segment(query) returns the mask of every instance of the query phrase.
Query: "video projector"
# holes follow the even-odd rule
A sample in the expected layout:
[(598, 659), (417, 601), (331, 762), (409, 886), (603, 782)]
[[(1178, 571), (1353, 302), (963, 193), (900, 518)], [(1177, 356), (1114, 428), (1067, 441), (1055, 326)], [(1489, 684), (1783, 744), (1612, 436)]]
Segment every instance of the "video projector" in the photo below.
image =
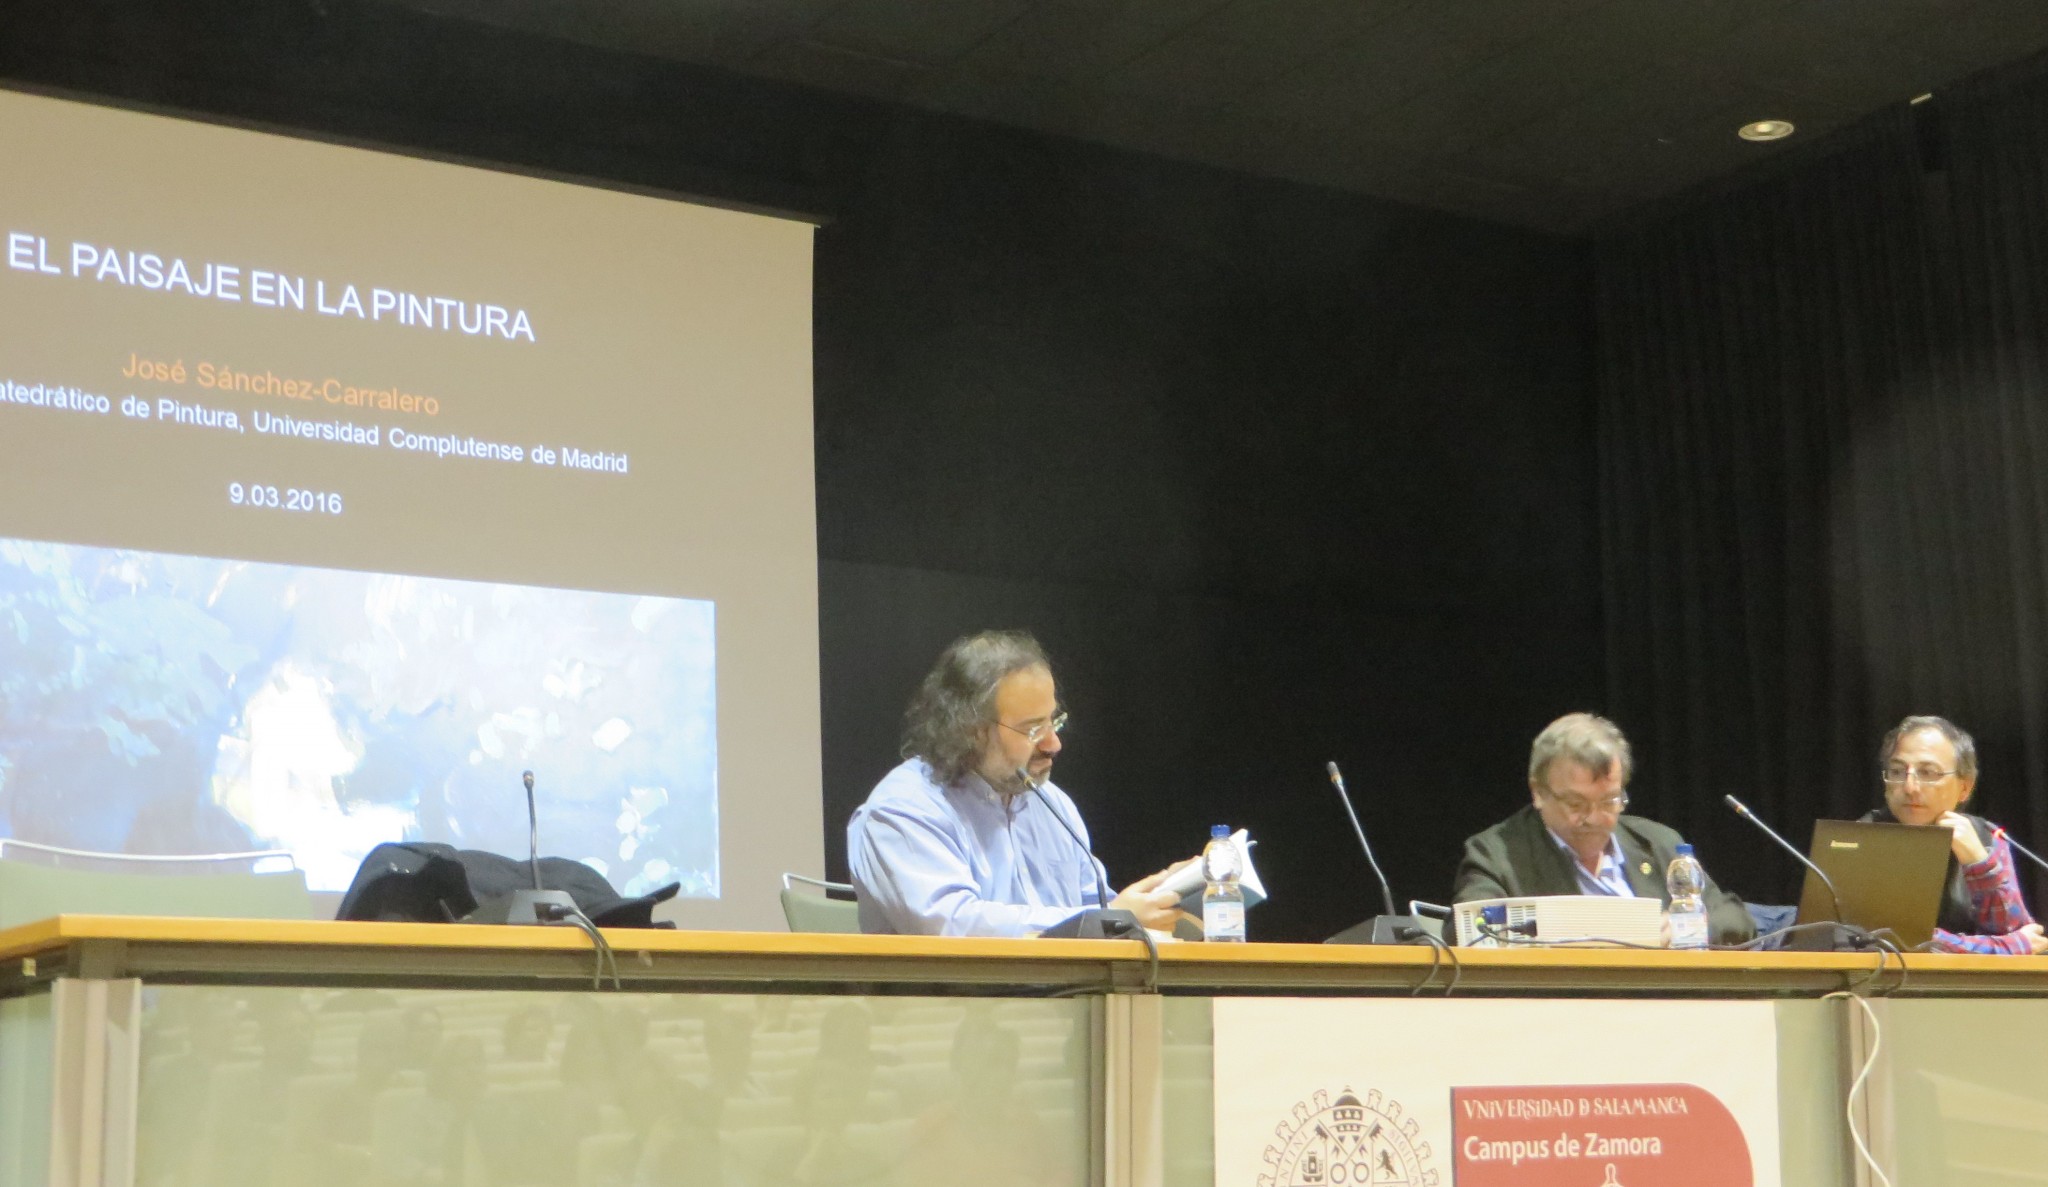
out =
[(1655, 898), (1629, 898), (1609, 896), (1527, 896), (1468, 901), (1451, 907), (1458, 945), (1477, 948), (1569, 945), (1598, 946), (1603, 941), (1651, 947), (1663, 947), (1662, 902)]

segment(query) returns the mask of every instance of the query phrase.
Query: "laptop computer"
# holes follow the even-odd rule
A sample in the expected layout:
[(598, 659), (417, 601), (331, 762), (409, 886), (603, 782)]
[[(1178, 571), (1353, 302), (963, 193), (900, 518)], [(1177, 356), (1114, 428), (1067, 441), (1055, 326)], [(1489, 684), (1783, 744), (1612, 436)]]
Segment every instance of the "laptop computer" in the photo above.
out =
[(1869, 930), (1890, 929), (1906, 949), (1931, 940), (1944, 887), (1953, 833), (1945, 827), (1855, 821), (1816, 820), (1809, 857), (1832, 880), (1840, 898), (1842, 918), (1837, 921), (1834, 903), (1825, 885), (1810, 870), (1806, 873), (1796, 919), (1799, 924), (1839, 921)]

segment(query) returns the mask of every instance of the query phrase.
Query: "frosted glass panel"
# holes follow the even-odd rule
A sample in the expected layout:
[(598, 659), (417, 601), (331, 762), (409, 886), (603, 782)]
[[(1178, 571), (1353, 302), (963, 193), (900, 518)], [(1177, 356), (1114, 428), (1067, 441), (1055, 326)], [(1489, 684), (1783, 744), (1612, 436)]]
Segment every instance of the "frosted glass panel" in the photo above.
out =
[(1894, 1143), (1896, 1163), (1891, 1169), (1894, 1182), (1940, 1187), (1953, 1184), (2036, 1184), (2048, 1182), (2048, 1077), (2048, 1019), (2039, 1000), (1944, 1001), (1893, 1000), (1883, 1004), (1885, 1061), (1890, 1070), (1891, 1106), (1874, 1124)]
[(1778, 1054), (1779, 1127), (1781, 1182), (1792, 1185), (1849, 1183), (1852, 1179), (1844, 1106), (1848, 1084), (1842, 1072), (1844, 1059), (1840, 1012), (1851, 1007), (1845, 1002), (1787, 1001), (1775, 1004)]
[(52, 1091), (53, 1051), (53, 1023), (52, 1000), (46, 993), (0, 1000), (0, 1187), (44, 1187), (47, 1183)]
[(1205, 997), (1167, 997), (1162, 1002), (1164, 1036), (1162, 1073), (1164, 1098), (1163, 1134), (1164, 1144), (1164, 1187), (1211, 1187), (1214, 1181), (1213, 1031), (1212, 1020), (1213, 999)]
[(443, 1185), (447, 1187), (834, 1184), (1084, 1184), (1089, 1181), (1093, 1069), (1089, 1001), (887, 997), (322, 990), (159, 987), (145, 1001), (139, 1187)]

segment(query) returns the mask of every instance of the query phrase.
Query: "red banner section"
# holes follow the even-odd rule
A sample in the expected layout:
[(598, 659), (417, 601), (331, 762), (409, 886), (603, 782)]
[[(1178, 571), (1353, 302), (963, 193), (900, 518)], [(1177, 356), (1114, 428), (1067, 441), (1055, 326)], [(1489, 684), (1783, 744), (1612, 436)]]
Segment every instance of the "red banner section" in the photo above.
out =
[(1735, 1118), (1713, 1093), (1686, 1083), (1573, 1086), (1499, 1086), (1452, 1088), (1455, 1184), (1464, 1187), (1753, 1187), (1749, 1147)]

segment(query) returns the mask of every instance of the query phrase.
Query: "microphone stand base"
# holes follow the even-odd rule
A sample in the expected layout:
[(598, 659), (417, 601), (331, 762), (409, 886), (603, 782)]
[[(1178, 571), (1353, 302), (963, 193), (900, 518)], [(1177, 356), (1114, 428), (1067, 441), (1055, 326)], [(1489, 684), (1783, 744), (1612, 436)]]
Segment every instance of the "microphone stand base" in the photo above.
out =
[(1137, 939), (1141, 926), (1135, 914), (1127, 910), (1110, 908), (1084, 910), (1047, 928), (1039, 934), (1041, 938), (1109, 939)]
[(1374, 917), (1344, 929), (1323, 941), (1328, 944), (1396, 944), (1405, 943), (1424, 934), (1436, 934), (1427, 928), (1424, 920), (1416, 916), (1383, 915)]
[(1787, 938), (1782, 950), (1823, 952), (1844, 951), (1868, 951), (1876, 947), (1869, 932), (1859, 927), (1836, 922), (1829, 926), (1794, 933)]
[(547, 925), (566, 923), (569, 918), (580, 913), (580, 909), (566, 890), (515, 890), (507, 895), (484, 902), (465, 922), (488, 924)]

